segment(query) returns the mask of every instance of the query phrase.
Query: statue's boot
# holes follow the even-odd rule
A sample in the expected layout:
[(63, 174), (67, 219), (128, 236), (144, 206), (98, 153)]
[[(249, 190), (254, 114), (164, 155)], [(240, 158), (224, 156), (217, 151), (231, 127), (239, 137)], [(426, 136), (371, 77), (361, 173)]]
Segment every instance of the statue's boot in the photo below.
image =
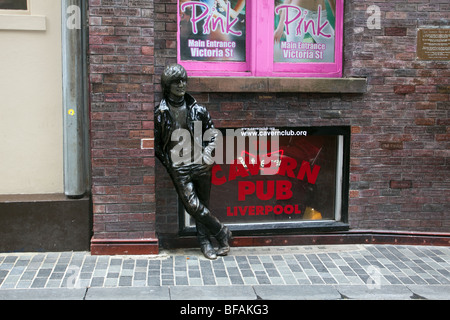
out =
[(232, 234), (230, 230), (225, 226), (221, 229), (221, 230), (215, 237), (217, 240), (219, 244), (219, 248), (216, 253), (219, 256), (226, 256), (230, 251), (230, 246), (229, 242), (230, 242), (232, 238)]
[(212, 244), (208, 241), (205, 241), (200, 244), (201, 250), (204, 256), (208, 259), (213, 260), (217, 259), (217, 254)]

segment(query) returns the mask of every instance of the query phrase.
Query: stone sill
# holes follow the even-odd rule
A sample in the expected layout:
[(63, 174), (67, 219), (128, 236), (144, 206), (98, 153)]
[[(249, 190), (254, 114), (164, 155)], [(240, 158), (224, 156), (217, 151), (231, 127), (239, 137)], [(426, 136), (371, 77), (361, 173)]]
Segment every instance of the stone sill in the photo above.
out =
[(366, 93), (367, 89), (367, 83), (366, 78), (310, 78), (252, 77), (190, 77), (188, 89), (189, 92), (207, 93), (212, 92), (234, 92), (265, 93), (289, 92), (308, 93)]
[(46, 31), (47, 27), (46, 22), (46, 16), (22, 15), (16, 15), (0, 14), (0, 30), (37, 31)]
[(67, 198), (64, 194), (60, 193), (53, 194), (18, 194), (4, 195), (0, 195), (0, 203), (26, 203), (47, 202), (57, 202), (74, 201)]

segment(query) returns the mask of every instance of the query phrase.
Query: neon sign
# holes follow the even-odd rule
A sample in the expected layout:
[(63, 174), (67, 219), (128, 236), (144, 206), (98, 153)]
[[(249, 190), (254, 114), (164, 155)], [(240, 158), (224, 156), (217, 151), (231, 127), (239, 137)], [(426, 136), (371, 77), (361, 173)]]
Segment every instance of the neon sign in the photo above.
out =
[[(198, 32), (197, 23), (204, 20), (203, 30), (203, 34), (210, 34), (212, 30), (217, 30), (218, 27), (220, 27), (220, 31), (224, 34), (232, 34), (238, 36), (242, 36), (243, 32), (233, 30), (233, 28), (239, 19), (235, 18), (230, 21), (231, 6), (229, 2), (227, 4), (226, 16), (221, 15), (223, 14), (218, 13), (215, 7), (210, 8), (207, 4), (191, 1), (181, 4), (181, 9), (184, 13), (188, 7), (191, 7), (192, 12), (190, 21), (192, 26), (192, 33), (197, 34)], [(197, 8), (201, 9), (202, 13), (197, 16)]]
[[(286, 34), (289, 35), (290, 33), (290, 23), (297, 23), (296, 35), (309, 32), (316, 36), (322, 36), (327, 38), (331, 38), (333, 36), (330, 34), (323, 33), (323, 30), (330, 24), (329, 21), (325, 21), (322, 25), (321, 22), (322, 14), (322, 6), (319, 4), (318, 9), (317, 20), (311, 19), (309, 20), (305, 20), (308, 14), (308, 10), (295, 6), (291, 5), (281, 5), (276, 7), (275, 12), (276, 14), (280, 14), (280, 10), (286, 10), (286, 14), (284, 22), (283, 22), (286, 30)], [(297, 12), (294, 18), (290, 19), (289, 13), (290, 9)]]

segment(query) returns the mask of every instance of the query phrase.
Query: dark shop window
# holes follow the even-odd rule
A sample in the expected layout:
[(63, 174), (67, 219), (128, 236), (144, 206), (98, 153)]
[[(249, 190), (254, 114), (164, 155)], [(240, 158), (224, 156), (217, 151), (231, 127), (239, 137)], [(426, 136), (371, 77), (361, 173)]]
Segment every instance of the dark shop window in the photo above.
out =
[[(313, 127), (297, 128), (248, 128), (222, 129), (222, 160), (212, 168), (212, 184), (209, 208), (222, 221), (239, 234), (248, 235), (257, 232), (283, 232), (299, 229), (335, 230), (348, 228), (347, 222), (348, 208), (348, 179), (350, 127)], [(194, 231), (195, 224), (180, 204), (181, 233), (185, 234)], [(245, 144), (239, 144), (237, 137), (244, 137)], [(276, 135), (278, 143), (271, 143)], [(230, 150), (232, 154), (228, 157)]]
[(26, 0), (0, 0), (0, 10), (28, 10), (28, 1)]

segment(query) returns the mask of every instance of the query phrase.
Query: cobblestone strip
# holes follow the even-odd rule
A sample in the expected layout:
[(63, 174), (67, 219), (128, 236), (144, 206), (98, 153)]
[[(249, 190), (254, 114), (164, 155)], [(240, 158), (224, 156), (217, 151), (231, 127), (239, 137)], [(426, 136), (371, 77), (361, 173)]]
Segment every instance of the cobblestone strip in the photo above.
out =
[(277, 250), (262, 248), (236, 249), (235, 254), (212, 261), (204, 259), (199, 252), (193, 251), (182, 253), (170, 252), (157, 256), (92, 256), (86, 252), (34, 253), (0, 254), (0, 289), (67, 288), (93, 288), (173, 286), (232, 286), (275, 285), (363, 285), (372, 286), (395, 285), (450, 285), (450, 247), (387, 246), (368, 245), (366, 246), (355, 246), (353, 250), (339, 250), (339, 246), (305, 247), (284, 247)]

